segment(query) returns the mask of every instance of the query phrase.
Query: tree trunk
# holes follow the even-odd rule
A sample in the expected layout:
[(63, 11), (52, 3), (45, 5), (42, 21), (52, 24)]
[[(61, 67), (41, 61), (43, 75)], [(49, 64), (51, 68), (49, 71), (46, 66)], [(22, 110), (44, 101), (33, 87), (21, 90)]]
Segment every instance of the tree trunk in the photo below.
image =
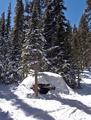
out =
[(37, 75), (38, 77), (38, 72), (35, 68), (35, 95), (37, 98), (38, 94), (38, 80)]
[(77, 83), (77, 87), (80, 87), (80, 71), (78, 67), (77, 75), (78, 79)]

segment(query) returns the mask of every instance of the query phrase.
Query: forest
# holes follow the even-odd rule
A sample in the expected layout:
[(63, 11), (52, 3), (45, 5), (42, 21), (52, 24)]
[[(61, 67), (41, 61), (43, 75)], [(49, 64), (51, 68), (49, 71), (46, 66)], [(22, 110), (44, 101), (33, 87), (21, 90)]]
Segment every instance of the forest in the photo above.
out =
[(15, 14), (14, 19), (14, 26), (11, 25), (11, 21), (12, 11), (11, 6), (13, 5), (9, 2), (7, 14), (4, 11), (0, 16), (0, 82), (5, 84), (9, 83), (13, 83), (20, 82), (30, 74), (32, 68), (34, 70), (36, 74), (39, 72), (48, 71), (62, 75), (62, 76), (67, 84), (72, 88), (79, 88), (80, 86), (80, 80), (81, 82), (80, 73), (85, 69), (89, 69), (91, 65), (91, 0), (87, 0), (86, 3), (87, 4), (85, 9), (80, 19), (80, 22), (78, 26), (74, 25), (72, 27), (70, 21), (66, 18), (65, 13), (67, 9), (64, 4), (64, 0), (26, 0), (24, 3), (23, 0), (16, 0)]

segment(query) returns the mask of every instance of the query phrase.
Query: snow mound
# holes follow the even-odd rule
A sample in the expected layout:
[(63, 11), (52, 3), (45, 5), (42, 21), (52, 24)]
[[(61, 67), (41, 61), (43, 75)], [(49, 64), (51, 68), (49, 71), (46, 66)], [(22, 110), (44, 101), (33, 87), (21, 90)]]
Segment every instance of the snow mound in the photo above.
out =
[[(60, 93), (69, 94), (70, 90), (70, 89), (65, 82), (62, 77), (62, 76), (59, 75), (54, 73), (48, 72), (40, 72), (38, 76), (38, 81), (39, 83), (50, 84), (50, 85), (55, 87), (57, 89), (50, 91), (55, 94), (56, 93)], [(22, 91), (23, 93), (26, 92), (24, 93), (28, 92), (27, 93), (31, 91), (31, 88), (35, 81), (35, 77), (32, 75), (24, 79), (20, 85), (18, 87), (19, 91)]]

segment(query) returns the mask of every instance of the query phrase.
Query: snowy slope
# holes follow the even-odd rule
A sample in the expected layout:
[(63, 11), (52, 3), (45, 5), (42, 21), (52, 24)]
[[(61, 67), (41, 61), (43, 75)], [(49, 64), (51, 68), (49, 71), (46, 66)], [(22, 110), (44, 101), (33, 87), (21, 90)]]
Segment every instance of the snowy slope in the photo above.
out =
[[(39, 97), (37, 99), (34, 95), (33, 91), (31, 90), (29, 90), (29, 84), (24, 84), (28, 82), (27, 78), (25, 83), (24, 80), (19, 87), (17, 87), (0, 85), (0, 120), (91, 120), (91, 79), (91, 73), (87, 71), (85, 71), (83, 75), (82, 73), (82, 89), (80, 89), (70, 94), (62, 94), (62, 89), (68, 88), (68, 90), (70, 90), (65, 84), (60, 90), (59, 87), (57, 89), (59, 94), (55, 94), (50, 92), (46, 95), (39, 95)], [(62, 78), (59, 75), (51, 73), (45, 73), (47, 72), (43, 73), (43, 76), (47, 75), (47, 78), (48, 78), (52, 77), (53, 81), (52, 84), (56, 85), (55, 81), (54, 83), (55, 78), (59, 77)], [(31, 81), (34, 81), (33, 78), (31, 75)], [(48, 83), (51, 80), (47, 79)], [(30, 77), (28, 77), (29, 79), (30, 81)], [(43, 80), (45, 77), (41, 79)], [(60, 86), (60, 84), (58, 85)]]

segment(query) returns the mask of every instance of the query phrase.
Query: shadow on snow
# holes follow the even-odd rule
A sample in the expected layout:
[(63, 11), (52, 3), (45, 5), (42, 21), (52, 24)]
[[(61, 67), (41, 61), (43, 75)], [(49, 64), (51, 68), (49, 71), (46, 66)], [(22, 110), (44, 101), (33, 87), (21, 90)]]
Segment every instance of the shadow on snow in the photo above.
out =
[(91, 95), (91, 84), (81, 83), (81, 89), (77, 89), (76, 92), (81, 95)]
[[(33, 117), (38, 119), (41, 120), (56, 120), (48, 114), (49, 113), (40, 109), (36, 108), (30, 106), (21, 99), (10, 90), (12, 89), (7, 89), (7, 85), (6, 88), (4, 90), (0, 88), (0, 98), (2, 99), (6, 99), (8, 101), (12, 101), (12, 105), (16, 106), (17, 109), (21, 109), (24, 113), (26, 116), (33, 116)], [(43, 99), (43, 95), (41, 99), (50, 100), (55, 100), (62, 103), (63, 105), (67, 105), (71, 107), (76, 107), (77, 109), (82, 111), (86, 113), (91, 115), (91, 107), (86, 106), (86, 105), (81, 102), (77, 100), (75, 100), (64, 98), (59, 97), (61, 96), (51, 94), (49, 95), (45, 95)], [(91, 90), (91, 87), (88, 83), (86, 86), (82, 91), (84, 90), (83, 94), (88, 94), (86, 95), (91, 94), (87, 92), (90, 90), (87, 91), (87, 89), (89, 89)], [(0, 112), (1, 112), (0, 117), (2, 114), (2, 116), (6, 115), (7, 117), (8, 118), (8, 115), (10, 115), (1, 111)], [(32, 99), (31, 97), (30, 101), (31, 103), (31, 99)], [(2, 120), (4, 119), (0, 119), (1, 120)], [(5, 120), (8, 120), (8, 119), (6, 119)], [(9, 120), (11, 120), (13, 119), (10, 119)], [(80, 94), (82, 94), (81, 92)], [(60, 109), (61, 111), (61, 108)]]
[(11, 118), (10, 117), (8, 112), (5, 112), (0, 109), (0, 120), (14, 120)]
[[(21, 99), (17, 97), (19, 96), (15, 95), (13, 92), (12, 93), (10, 89), (6, 90), (5, 88), (5, 91), (3, 90), (0, 91), (0, 98), (2, 99), (6, 99), (8, 101), (12, 101), (12, 105), (16, 106), (18, 108), (16, 109), (21, 109), (24, 113), (26, 116), (33, 116), (33, 117), (38, 119), (41, 120), (56, 120), (48, 114), (49, 113), (40, 109), (36, 108), (30, 106)], [(13, 120), (11, 119), (4, 119), (7, 120)], [(0, 120), (4, 120), (2, 119), (0, 119)]]
[(77, 109), (82, 111), (86, 113), (91, 115), (91, 107), (86, 106), (86, 105), (81, 102), (77, 100), (74, 100), (65, 98), (61, 98), (61, 97), (57, 95), (58, 96), (52, 95), (48, 96), (48, 94), (45, 98), (47, 99), (45, 100), (55, 100), (62, 103), (63, 105), (67, 105), (71, 107), (76, 107)]

